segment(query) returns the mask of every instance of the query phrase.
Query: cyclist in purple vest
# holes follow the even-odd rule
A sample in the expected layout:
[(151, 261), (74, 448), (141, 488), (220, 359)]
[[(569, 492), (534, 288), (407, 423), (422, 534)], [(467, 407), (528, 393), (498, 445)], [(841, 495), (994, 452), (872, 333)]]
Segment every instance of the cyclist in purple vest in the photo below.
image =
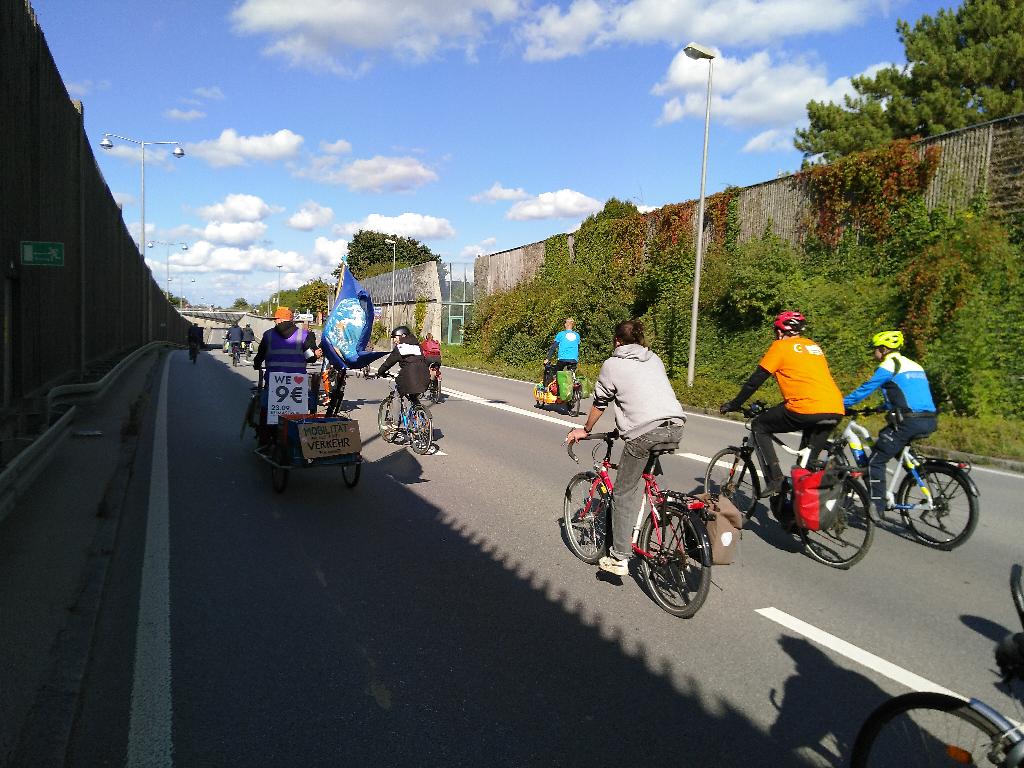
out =
[[(305, 330), (294, 323), (292, 311), (287, 307), (279, 307), (275, 312), (275, 326), (264, 332), (252, 366), (259, 371), (265, 362), (267, 371), (273, 371), (289, 373), (305, 373), (307, 365), (323, 355), (317, 345), (315, 333)], [(272, 429), (266, 425), (268, 390), (265, 380), (261, 406), (261, 426), (259, 431), (261, 445), (269, 441)], [(316, 394), (310, 389), (310, 412), (314, 411)]]

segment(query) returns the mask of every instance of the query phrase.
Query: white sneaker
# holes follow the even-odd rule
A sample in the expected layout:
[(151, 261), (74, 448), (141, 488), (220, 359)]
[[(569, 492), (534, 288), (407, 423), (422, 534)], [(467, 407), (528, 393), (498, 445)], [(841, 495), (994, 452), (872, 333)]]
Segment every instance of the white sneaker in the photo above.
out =
[(618, 576), (624, 576), (628, 575), (628, 560), (620, 560), (609, 555), (605, 555), (600, 559), (598, 564), (600, 569)]

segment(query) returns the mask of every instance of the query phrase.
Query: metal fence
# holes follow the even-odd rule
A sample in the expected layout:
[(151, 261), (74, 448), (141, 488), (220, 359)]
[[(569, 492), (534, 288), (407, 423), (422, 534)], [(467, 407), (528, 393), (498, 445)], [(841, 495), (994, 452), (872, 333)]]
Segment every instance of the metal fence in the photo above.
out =
[[(0, 248), (3, 284), (0, 296), (2, 331), (0, 410), (9, 408), (19, 399), (37, 396), (56, 384), (75, 380), (93, 363), (153, 340), (183, 340), (188, 324), (166, 300), (125, 226), (121, 214), (102, 176), (84, 132), (82, 105), (69, 97), (30, 4), (18, 0), (0, 2), (0, 88), (0, 208)], [(54, 243), (60, 246), (31, 246), (23, 243)]]

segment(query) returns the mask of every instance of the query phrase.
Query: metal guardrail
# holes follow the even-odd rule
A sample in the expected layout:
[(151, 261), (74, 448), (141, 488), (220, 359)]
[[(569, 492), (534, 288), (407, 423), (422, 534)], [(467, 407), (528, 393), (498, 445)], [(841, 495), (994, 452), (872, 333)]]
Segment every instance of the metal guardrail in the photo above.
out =
[[(77, 406), (71, 406), (62, 416), (43, 433), (37, 437), (6, 466), (0, 476), (0, 523), (9, 514), (20, 495), (45, 468), (50, 455), (56, 450), (69, 431), (78, 411)], [(52, 409), (60, 401), (73, 397), (88, 401), (102, 396), (128, 366), (141, 357), (156, 349), (167, 347), (181, 348), (181, 345), (157, 340), (135, 350), (118, 363), (98, 381), (81, 384), (64, 385), (51, 389), (47, 396), (46, 407), (46, 423), (49, 424)]]

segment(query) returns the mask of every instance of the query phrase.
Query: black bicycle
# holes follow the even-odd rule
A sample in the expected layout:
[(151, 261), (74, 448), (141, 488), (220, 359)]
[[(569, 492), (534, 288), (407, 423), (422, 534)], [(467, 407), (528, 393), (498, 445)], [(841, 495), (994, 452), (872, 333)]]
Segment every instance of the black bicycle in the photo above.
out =
[[(817, 463), (819, 467), (843, 468), (841, 493), (835, 507), (835, 522), (819, 531), (798, 527), (806, 553), (819, 562), (838, 569), (848, 569), (865, 557), (873, 539), (875, 524), (871, 517), (868, 492), (859, 477), (859, 470), (850, 470), (841, 450), (833, 444), (826, 444)], [(779, 494), (762, 493), (761, 483), (755, 468), (755, 448), (750, 435), (746, 435), (739, 446), (728, 446), (711, 457), (704, 479), (704, 488), (708, 493), (726, 495), (749, 522), (760, 498), (769, 498), (776, 516), (792, 502), (791, 482), (787, 478)], [(801, 450), (794, 450), (773, 435), (772, 440), (785, 451), (797, 456), (799, 466), (806, 466), (813, 446), (827, 436), (838, 423), (830, 419), (805, 431)], [(749, 432), (751, 420), (765, 409), (765, 403), (758, 401), (743, 409)]]
[[(985, 765), (1019, 768), (1024, 765), (1024, 726), (1009, 719), (977, 699), (968, 700), (937, 692), (913, 692), (892, 698), (874, 711), (863, 724), (854, 743), (851, 759), (851, 768), (876, 768), (924, 766)], [(996, 647), (996, 662), (1005, 683), (1010, 686), (1015, 681), (1024, 681), (1024, 632), (1004, 638)], [(1019, 618), (1024, 628), (1024, 594), (1021, 565), (1011, 567), (1010, 581), (1011, 593)]]

